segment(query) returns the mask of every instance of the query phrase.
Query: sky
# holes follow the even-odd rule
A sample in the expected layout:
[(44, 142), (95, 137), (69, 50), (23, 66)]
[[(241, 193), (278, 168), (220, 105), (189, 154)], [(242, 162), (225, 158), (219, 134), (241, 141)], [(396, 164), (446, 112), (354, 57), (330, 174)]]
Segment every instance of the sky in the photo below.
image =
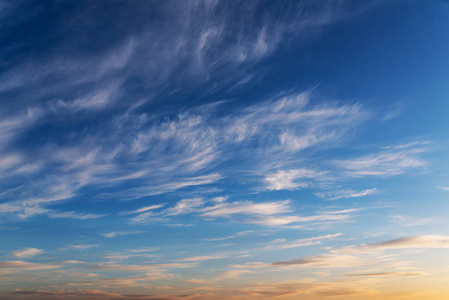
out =
[(54, 0), (1, 0), (0, 13), (0, 299), (152, 299), (156, 300), (323, 299), (449, 299), (449, 234), (449, 116), (449, 2), (441, 0), (305, 0), (301, 1), (171, 0)]

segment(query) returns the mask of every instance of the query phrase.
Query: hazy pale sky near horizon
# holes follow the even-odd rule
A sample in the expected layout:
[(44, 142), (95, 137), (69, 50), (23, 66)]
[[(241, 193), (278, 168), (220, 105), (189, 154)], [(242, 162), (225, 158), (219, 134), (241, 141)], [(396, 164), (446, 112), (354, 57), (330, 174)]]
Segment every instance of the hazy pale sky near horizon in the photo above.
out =
[(0, 0), (0, 299), (199, 299), (449, 299), (449, 216), (449, 1), (418, 0), (190, 1), (123, 0), (11, 1)]

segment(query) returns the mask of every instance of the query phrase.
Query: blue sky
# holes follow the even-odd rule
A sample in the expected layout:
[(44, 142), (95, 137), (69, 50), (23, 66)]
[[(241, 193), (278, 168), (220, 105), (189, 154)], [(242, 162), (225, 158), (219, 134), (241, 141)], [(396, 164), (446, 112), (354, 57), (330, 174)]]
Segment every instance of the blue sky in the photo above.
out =
[(449, 71), (449, 3), (445, 1), (336, 1), (0, 1), (0, 183), (0, 299), (274, 299), (361, 299), (447, 299), (447, 273), (449, 176), (447, 172)]

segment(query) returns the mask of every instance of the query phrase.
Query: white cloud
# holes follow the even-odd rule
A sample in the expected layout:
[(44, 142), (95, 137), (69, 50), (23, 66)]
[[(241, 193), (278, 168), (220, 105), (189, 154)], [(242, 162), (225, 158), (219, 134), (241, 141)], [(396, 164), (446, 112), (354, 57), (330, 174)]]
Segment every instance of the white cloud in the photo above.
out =
[(19, 261), (0, 261), (0, 271), (2, 274), (7, 273), (11, 273), (21, 271), (43, 270), (50, 269), (57, 269), (62, 267), (60, 265), (48, 264), (34, 263)]
[(184, 262), (182, 263), (178, 263), (156, 264), (141, 264), (135, 265), (129, 264), (123, 265), (125, 264), (104, 263), (93, 266), (92, 268), (98, 270), (110, 270), (131, 271), (135, 271), (150, 272), (167, 270), (172, 269), (194, 268), (198, 265), (197, 262)]
[(324, 142), (328, 142), (333, 140), (337, 141), (340, 135), (335, 132), (331, 132), (319, 133), (311, 131), (304, 134), (305, 135), (298, 136), (293, 133), (287, 131), (287, 132), (280, 134), (280, 142), (281, 146), (287, 150), (294, 152), (308, 148)]
[(133, 214), (139, 214), (145, 212), (149, 212), (147, 211), (154, 210), (160, 208), (164, 206), (164, 204), (159, 204), (155, 205), (152, 205), (143, 207), (133, 211), (119, 213), (122, 215)]
[(445, 186), (437, 186), (437, 188), (443, 191), (449, 191), (449, 187)]
[(361, 273), (345, 275), (347, 277), (405, 277), (420, 276), (424, 276), (429, 275), (429, 274), (421, 272), (372, 272), (368, 273)]
[(219, 197), (215, 197), (211, 199), (213, 202), (220, 203), (224, 202), (229, 198), (226, 196), (217, 196)]
[(303, 247), (313, 245), (319, 245), (324, 240), (329, 240), (342, 235), (341, 233), (336, 233), (338, 234), (331, 234), (309, 238), (298, 239), (293, 241), (277, 240), (276, 240), (272, 242), (268, 245), (264, 247), (264, 250), (274, 250), (287, 249), (299, 247)]
[(66, 246), (61, 249), (63, 250), (85, 250), (91, 248), (97, 247), (100, 245), (98, 244), (78, 244), (74, 245), (64, 245)]
[(153, 252), (159, 250), (159, 248), (151, 247), (146, 247), (148, 248), (144, 248), (134, 249), (128, 250), (129, 252), (134, 253), (151, 252)]
[(59, 100), (54, 103), (54, 109), (69, 109), (73, 111), (81, 110), (86, 109), (101, 109), (106, 107), (111, 104), (111, 103), (115, 95), (116, 98), (120, 85), (119, 82), (115, 82), (103, 89), (95, 91), (88, 95), (82, 98), (77, 99), (72, 101), (67, 101)]
[(198, 210), (199, 207), (203, 206), (204, 202), (203, 198), (194, 198), (190, 199), (184, 199), (178, 202), (175, 206), (168, 209), (163, 212), (167, 216), (171, 216), (190, 213)]
[(17, 257), (22, 258), (32, 257), (42, 253), (43, 251), (43, 250), (35, 248), (26, 248), (22, 250), (17, 250), (12, 252), (13, 255)]
[(228, 271), (223, 272), (214, 280), (220, 280), (231, 279), (242, 276), (242, 275), (247, 274), (251, 274), (255, 272), (248, 270), (230, 270)]
[(366, 249), (368, 250), (373, 249), (378, 250), (401, 249), (424, 248), (449, 248), (449, 236), (433, 235), (422, 235), (424, 236), (419, 236), (402, 238), (390, 240), (378, 243), (368, 244), (360, 246), (360, 249)]
[(283, 261), (279, 261), (271, 263), (270, 266), (281, 267), (297, 267), (320, 268), (348, 268), (363, 264), (363, 263), (358, 257), (350, 255), (325, 254), (321, 255), (312, 256), (300, 259), (291, 260)]
[[(28, 186), (29, 190), (42, 195), (42, 203), (33, 207), (21, 208), (17, 207), (18, 202), (7, 202), (0, 210), (13, 211), (24, 218), (40, 214), (55, 218), (94, 219), (104, 215), (54, 211), (47, 207), (59, 201), (68, 200), (77, 194), (80, 188), (89, 186), (97, 198), (134, 199), (166, 193), (185, 188), (215, 183), (225, 176), (212, 171), (211, 166), (240, 156), (255, 149), (245, 149), (240, 146), (255, 141), (264, 146), (247, 160), (249, 170), (257, 166), (259, 161), (269, 161), (270, 156), (277, 157), (276, 152), (287, 150), (284, 146), (273, 142), (272, 136), (279, 137), (286, 133), (287, 127), (292, 135), (309, 134), (301, 132), (302, 128), (322, 128), (318, 131), (327, 135), (327, 127), (352, 126), (358, 120), (363, 120), (366, 116), (359, 106), (323, 106), (318, 107), (310, 105), (311, 93), (293, 93), (291, 95), (264, 102), (218, 118), (213, 117), (215, 106), (196, 107), (178, 114), (174, 117), (161, 120), (156, 116), (124, 114), (91, 136), (79, 138), (76, 146), (50, 146), (45, 152), (51, 154), (44, 157), (37, 170), (48, 169), (49, 165), (57, 168), (54, 173), (48, 173), (43, 178), (38, 170), (33, 186)], [(323, 180), (325, 174), (304, 168), (280, 170), (285, 161), (280, 155), (276, 162), (278, 172), (268, 175), (265, 179), (266, 188), (270, 190), (295, 189), (309, 185), (311, 181)], [(128, 187), (112, 193), (99, 192), (96, 188), (102, 186), (124, 186), (123, 181), (133, 181)], [(54, 195), (45, 195), (46, 191), (59, 184), (66, 187), (58, 201)], [(153, 216), (149, 205), (148, 211), (132, 212), (128, 213), (141, 213), (133, 221), (141, 222)], [(232, 138), (234, 126), (245, 128), (237, 139)], [(171, 216), (179, 214), (172, 207)], [(15, 169), (26, 166), (21, 163)], [(28, 158), (19, 158), (25, 162)], [(204, 216), (212, 214), (205, 212)]]
[(199, 256), (189, 257), (178, 259), (175, 261), (186, 262), (195, 262), (211, 260), (222, 259), (227, 258), (227, 256), (221, 255), (207, 255), (203, 256)]
[(405, 227), (420, 226), (438, 223), (439, 220), (438, 220), (434, 218), (415, 218), (407, 217), (400, 215), (392, 215), (391, 218), (392, 222)]
[(142, 233), (142, 231), (113, 231), (115, 232), (101, 233), (99, 234), (107, 238), (112, 238), (120, 236), (135, 234)]
[[(261, 225), (266, 226), (289, 226), (293, 228), (291, 224), (301, 224), (293, 226), (300, 229), (305, 224), (329, 222), (340, 222), (347, 221), (353, 213), (363, 209), (358, 208), (342, 210), (333, 210), (318, 212), (320, 213), (304, 216), (292, 215), (291, 200), (286, 200), (266, 202), (241, 201), (217, 203), (213, 201), (208, 203), (201, 198), (179, 200), (175, 206), (166, 209), (157, 213), (149, 212), (142, 213), (130, 219), (133, 222), (146, 222), (150, 220), (155, 221), (163, 221), (181, 214), (194, 214), (206, 220), (211, 220), (219, 218), (232, 218), (241, 222)], [(238, 237), (249, 233), (252, 231), (244, 231), (223, 238), (205, 239), (211, 241), (223, 240)], [(290, 213), (290, 215), (285, 215), (285, 213)]]
[(308, 223), (331, 222), (342, 222), (348, 220), (350, 217), (350, 213), (359, 210), (355, 210), (331, 211), (323, 212), (319, 214), (304, 216), (291, 215), (285, 216), (259, 216), (256, 218), (247, 220), (247, 222), (266, 226), (284, 226), (292, 224), (302, 224), (294, 227), (301, 228)]
[(235, 214), (258, 215), (270, 215), (288, 212), (290, 211), (290, 200), (286, 200), (282, 201), (266, 202), (257, 203), (249, 201), (241, 202), (234, 202), (222, 203), (207, 207), (203, 209), (200, 216), (208, 218), (229, 217)]
[(253, 233), (253, 231), (251, 230), (247, 231), (244, 231), (238, 232), (232, 235), (218, 238), (206, 238), (202, 240), (209, 241), (220, 241), (224, 240), (231, 239), (248, 235), (249, 234)]
[(415, 143), (396, 146), (382, 151), (375, 154), (371, 154), (354, 159), (335, 161), (336, 165), (345, 170), (347, 174), (358, 177), (361, 176), (390, 176), (402, 174), (408, 169), (422, 167), (427, 163), (418, 156), (429, 149), (423, 146), (428, 143)]
[(335, 200), (345, 198), (356, 198), (374, 194), (378, 193), (380, 191), (376, 188), (371, 188), (373, 189), (368, 189), (359, 191), (349, 190), (351, 189), (343, 190), (338, 190), (331, 192), (318, 193), (316, 194), (318, 197), (330, 200)]
[(100, 218), (105, 216), (107, 215), (81, 213), (70, 211), (66, 212), (50, 211), (45, 214), (47, 215), (51, 218), (65, 218), (83, 220)]
[[(175, 191), (183, 188), (215, 183), (226, 175), (211, 172), (212, 167), (253, 150), (248, 142), (255, 141), (264, 148), (253, 156), (258, 163), (262, 155), (276, 157), (276, 153), (266, 154), (270, 150), (281, 152), (298, 151), (327, 142), (340, 140), (348, 129), (367, 117), (359, 105), (315, 105), (310, 93), (293, 93), (265, 101), (256, 98), (258, 104), (247, 108), (238, 107), (227, 115), (198, 112), (198, 107), (181, 111), (171, 110), (142, 113), (135, 109), (156, 96), (163, 100), (194, 82), (196, 86), (214, 79), (218, 88), (244, 84), (256, 77), (253, 66), (274, 52), (286, 38), (307, 36), (345, 16), (341, 10), (343, 4), (309, 7), (296, 2), (289, 8), (270, 3), (284, 17), (280, 19), (270, 14), (253, 14), (262, 8), (258, 2), (247, 3), (240, 8), (224, 2), (208, 2), (156, 5), (152, 9), (172, 23), (160, 27), (159, 21), (136, 18), (126, 15), (123, 20), (131, 25), (138, 21), (140, 30), (130, 32), (126, 30), (107, 46), (75, 55), (63, 52), (37, 59), (30, 56), (1, 74), (0, 92), (15, 94), (15, 105), (2, 107), (0, 126), (0, 144), (2, 160), (0, 174), (23, 174), (29, 178), (21, 189), (43, 199), (53, 197), (45, 193), (49, 188), (62, 182), (69, 187), (68, 200), (77, 195), (81, 187), (89, 187), (93, 197), (132, 199)], [(46, 143), (37, 143), (19, 155), (16, 147), (6, 150), (12, 140), (30, 129), (37, 129), (36, 120), (42, 120), (48, 128), (59, 127), (61, 121), (70, 120), (73, 126), (68, 126), (62, 135), (47, 136)], [(2, 206), (2, 211), (7, 210), (24, 218), (40, 214), (55, 218), (92, 219), (102, 215), (55, 211), (49, 209), (56, 201), (44, 202), (40, 205), (24, 208)], [(74, 13), (74, 18), (82, 24), (89, 24), (86, 12), (82, 9)], [(129, 93), (124, 83), (130, 80), (138, 85), (135, 93)], [(105, 194), (105, 190), (113, 185), (121, 187), (121, 192)], [(54, 49), (71, 49), (62, 38)], [(126, 3), (123, 9), (136, 12), (134, 4)], [(92, 117), (89, 112), (102, 110), (101, 118)], [(248, 162), (248, 169), (260, 168), (257, 163)], [(230, 21), (243, 16), (247, 24)], [(27, 113), (13, 113), (16, 108)], [(126, 188), (122, 181), (132, 181)], [(50, 30), (58, 30), (59, 26), (51, 26)]]
[(280, 170), (273, 174), (268, 175), (265, 179), (265, 188), (269, 190), (295, 190), (295, 189), (307, 187), (309, 185), (306, 181), (298, 182), (299, 179), (313, 179), (318, 177), (322, 177), (325, 173), (318, 173), (312, 170), (301, 168), (303, 169)]

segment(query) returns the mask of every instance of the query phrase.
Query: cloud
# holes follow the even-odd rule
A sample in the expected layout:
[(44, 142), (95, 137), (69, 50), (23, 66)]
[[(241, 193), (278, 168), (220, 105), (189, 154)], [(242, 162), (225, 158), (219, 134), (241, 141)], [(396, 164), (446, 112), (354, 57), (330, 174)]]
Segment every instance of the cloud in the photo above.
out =
[(217, 196), (219, 197), (215, 197), (211, 199), (214, 202), (221, 203), (227, 200), (228, 198), (228, 196)]
[(35, 248), (26, 248), (22, 250), (17, 250), (12, 252), (13, 255), (17, 257), (22, 258), (32, 257), (42, 253), (43, 251), (43, 250)]
[(114, 231), (116, 232), (101, 233), (99, 234), (107, 238), (112, 238), (120, 236), (135, 234), (138, 234), (143, 232), (141, 231)]
[(295, 134), (288, 131), (281, 134), (279, 138), (280, 138), (280, 143), (282, 147), (288, 151), (295, 152), (312, 147), (318, 144), (325, 143), (323, 142), (337, 141), (341, 138), (341, 134), (337, 134), (336, 132), (327, 132), (321, 133), (317, 130), (312, 130), (300, 136), (295, 135)]
[(449, 191), (449, 187), (443, 186), (437, 186), (437, 188), (443, 191)]
[(321, 255), (312, 256), (300, 259), (273, 262), (270, 266), (281, 267), (289, 267), (293, 266), (297, 267), (318, 268), (346, 268), (361, 264), (361, 260), (355, 256), (349, 255), (321, 254)]
[(24, 296), (31, 295), (31, 296), (59, 298), (64, 297), (87, 297), (95, 299), (102, 298), (102, 299), (107, 298), (111, 298), (111, 297), (115, 298), (117, 297), (122, 298), (121, 294), (110, 292), (99, 290), (80, 290), (76, 291), (66, 290), (68, 291), (60, 290), (55, 291), (45, 290), (27, 291), (23, 291), (19, 290), (12, 293), (14, 295)]
[(19, 261), (0, 261), (0, 272), (4, 273), (5, 272), (29, 271), (40, 270), (54, 269), (61, 268), (61, 266), (59, 265), (48, 264), (34, 263)]
[(192, 187), (214, 183), (222, 178), (221, 174), (215, 173), (214, 174), (202, 175), (203, 176), (190, 177), (182, 179), (179, 179), (170, 183), (167, 183), (150, 187), (145, 187), (127, 190), (127, 194), (133, 195), (132, 197), (128, 196), (123, 198), (128, 199), (134, 199), (162, 194), (178, 190), (187, 187)]
[(322, 297), (330, 297), (345, 296), (347, 297), (357, 295), (360, 297), (365, 294), (369, 294), (369, 290), (358, 289), (345, 282), (317, 282), (310, 280), (292, 280), (276, 283), (259, 283), (248, 286), (241, 290), (241, 296), (250, 299), (254, 298), (271, 299), (283, 297), (299, 297), (303, 296)]
[[(261, 161), (268, 161), (270, 156), (276, 157), (276, 172), (269, 171), (265, 179), (266, 188), (270, 190), (293, 189), (309, 185), (307, 181), (322, 180), (325, 173), (311, 170), (306, 168), (284, 169), (280, 168), (284, 163), (280, 154), (286, 151), (281, 144), (273, 143), (273, 136), (278, 137), (285, 133), (285, 129), (320, 127), (324, 131), (329, 127), (335, 128), (336, 124), (344, 128), (352, 126), (367, 117), (359, 106), (313, 106), (309, 104), (312, 93), (293, 93), (293, 95), (268, 100), (218, 118), (214, 118), (216, 106), (200, 106), (188, 109), (170, 117), (127, 114), (120, 115), (90, 135), (76, 137), (76, 145), (51, 146), (44, 152), (52, 154), (42, 156), (41, 168), (57, 167), (54, 173), (47, 172), (44, 176), (38, 171), (34, 187), (27, 184), (29, 190), (38, 194), (50, 190), (58, 184), (65, 187), (65, 191), (41, 196), (42, 199), (68, 200), (74, 197), (82, 187), (88, 187), (96, 198), (135, 199), (213, 183), (222, 179), (226, 176), (213, 171), (212, 167), (229, 160), (245, 156), (252, 151), (252, 158), (247, 159), (249, 169), (254, 168)], [(52, 211), (46, 208), (54, 203), (45, 200), (20, 215), (24, 218), (47, 212), (46, 216), (80, 219), (98, 218), (104, 215)], [(105, 193), (103, 187), (120, 187), (119, 191), (112, 193)], [(264, 146), (259, 149), (243, 147), (254, 142)], [(137, 222), (148, 218), (151, 214), (136, 217)], [(139, 213), (145, 213), (157, 208), (153, 207)], [(20, 203), (11, 200), (7, 205)], [(240, 132), (238, 137), (234, 137), (234, 132)]]
[(183, 214), (188, 214), (193, 212), (197, 212), (199, 207), (203, 206), (205, 203), (203, 198), (193, 198), (189, 199), (183, 199), (177, 202), (175, 206), (166, 209), (157, 213), (153, 213), (152, 210), (162, 207), (164, 205), (155, 205), (147, 207), (142, 208), (135, 211), (121, 214), (127, 214), (140, 213), (131, 219), (132, 222), (144, 222), (148, 221), (152, 217), (156, 220), (162, 217), (166, 217), (175, 216)]
[(63, 250), (83, 250), (91, 248), (97, 247), (100, 245), (98, 244), (80, 244), (76, 245), (64, 245), (66, 246), (61, 249)]
[[(383, 242), (353, 246), (348, 246), (337, 249), (330, 248), (328, 253), (321, 254), (297, 259), (278, 261), (269, 263), (263, 262), (250, 262), (240, 265), (232, 265), (231, 268), (239, 270), (286, 268), (354, 268), (367, 265), (372, 265), (383, 266), (394, 270), (359, 273), (348, 275), (350, 277), (369, 277), (394, 276), (398, 277), (417, 276), (428, 275), (422, 272), (399, 272), (400, 268), (409, 267), (402, 262), (392, 262), (392, 255), (384, 255), (383, 251), (409, 249), (439, 249), (449, 248), (449, 238), (445, 236), (433, 235), (427, 235), (421, 236), (388, 240)], [(301, 239), (296, 241), (290, 242), (283, 240), (275, 240), (263, 250), (277, 250), (304, 246), (313, 245), (322, 240), (329, 239), (339, 236), (339, 234), (334, 235), (320, 236), (308, 239)]]
[[(11, 186), (23, 185), (15, 194), (5, 199), (6, 204), (15, 203), (16, 195), (27, 194), (44, 199), (54, 198), (51, 188), (62, 184), (66, 186), (66, 197), (60, 201), (44, 201), (35, 207), (18, 209), (2, 208), (12, 215), (24, 218), (40, 215), (56, 218), (93, 219), (102, 215), (69, 212), (44, 212), (57, 202), (76, 200), (86, 192), (96, 200), (136, 199), (214, 183), (230, 175), (229, 168), (216, 168), (243, 158), (247, 163), (246, 170), (267, 174), (284, 168), (286, 155), (316, 146), (335, 144), (345, 139), (349, 130), (367, 118), (369, 114), (358, 104), (340, 105), (321, 100), (317, 93), (292, 91), (283, 92), (271, 98), (264, 96), (254, 100), (255, 105), (245, 106), (240, 103), (219, 113), (216, 109), (227, 101), (211, 102), (223, 98), (217, 91), (241, 88), (265, 76), (264, 72), (254, 72), (255, 67), (278, 49), (289, 45), (291, 37), (303, 42), (329, 25), (362, 9), (367, 5), (347, 5), (343, 3), (316, 5), (270, 3), (264, 6), (256, 1), (236, 6), (225, 1), (182, 3), (170, 2), (142, 6), (131, 3), (104, 7), (76, 4), (72, 12), (73, 21), (90, 33), (77, 32), (62, 39), (53, 38), (72, 29), (58, 18), (58, 6), (50, 11), (40, 9), (42, 4), (26, 5), (20, 2), (12, 14), (5, 17), (5, 30), (11, 32), (20, 31), (10, 43), (24, 46), (19, 49), (33, 49), (33, 55), (18, 51), (19, 60), (6, 60), (0, 75), (0, 95), (8, 95), (8, 99), (1, 108), (0, 137), (0, 175), (16, 178)], [(47, 11), (55, 24), (44, 28), (42, 39), (49, 41), (44, 48), (29, 33), (34, 24), (41, 24), (39, 11)], [(173, 96), (196, 91), (203, 93), (198, 101), (187, 101), (185, 106), (171, 105)], [(260, 166), (260, 162), (278, 157), (275, 168)], [(148, 20), (148, 11), (162, 17)], [(40, 131), (42, 138), (38, 141), (31, 137)], [(99, 45), (90, 49), (83, 47), (86, 43)], [(2, 53), (9, 57), (11, 49), (4, 49)], [(155, 102), (168, 104), (150, 108)], [(25, 17), (19, 20), (13, 16), (19, 13)], [(111, 22), (110, 15), (121, 15)], [(105, 29), (113, 34), (104, 37)], [(39, 13), (31, 12), (34, 5)], [(172, 20), (167, 26), (163, 20)]]
[(434, 218), (415, 218), (405, 217), (401, 215), (394, 215), (390, 217), (392, 221), (393, 222), (401, 226), (408, 227), (416, 226), (420, 226), (438, 223), (440, 221)]
[(159, 250), (159, 248), (155, 247), (146, 247), (148, 248), (143, 248), (135, 249), (127, 250), (130, 252), (134, 253), (149, 252), (153, 252)]
[(175, 206), (170, 208), (163, 212), (166, 216), (170, 216), (190, 213), (196, 211), (198, 207), (202, 206), (204, 204), (204, 200), (201, 198), (195, 198), (191, 199), (184, 199), (178, 202)]
[(376, 188), (371, 188), (373, 189), (368, 189), (359, 191), (349, 190), (339, 190), (331, 192), (319, 193), (316, 194), (318, 197), (330, 200), (336, 200), (344, 198), (356, 198), (374, 194), (378, 193), (380, 191)]
[(336, 233), (338, 234), (331, 234), (309, 238), (298, 239), (293, 241), (277, 240), (273, 241), (268, 245), (263, 248), (265, 250), (277, 250), (294, 248), (298, 247), (302, 247), (321, 244), (322, 240), (329, 240), (342, 235), (341, 233)]
[(186, 262), (196, 262), (209, 260), (222, 259), (227, 258), (227, 256), (221, 255), (209, 255), (205, 256), (199, 256), (189, 257), (178, 259), (175, 261)]
[(288, 212), (291, 210), (289, 204), (292, 202), (289, 200), (280, 201), (268, 202), (257, 203), (249, 201), (241, 202), (240, 201), (234, 202), (222, 203), (207, 207), (203, 209), (200, 216), (208, 218), (229, 217), (235, 214), (258, 215), (270, 215)]
[(375, 154), (371, 154), (354, 159), (337, 161), (334, 163), (345, 171), (348, 175), (359, 177), (360, 176), (390, 176), (402, 174), (408, 169), (422, 167), (426, 165), (426, 162), (419, 157), (420, 154), (425, 152), (428, 150), (425, 146), (429, 142), (424, 142), (420, 143), (416, 143), (400, 145), (392, 147), (384, 147), (384, 150)]
[(91, 278), (87, 281), (75, 282), (70, 282), (62, 285), (65, 286), (74, 286), (79, 287), (92, 286), (109, 289), (112, 288), (120, 288), (133, 287), (146, 286), (146, 282), (148, 281), (166, 279), (170, 279), (178, 276), (174, 274), (159, 272), (149, 272), (140, 275), (127, 278), (113, 278), (103, 279)]
[(442, 249), (449, 248), (449, 237), (438, 235), (423, 235), (421, 236), (417, 236), (394, 239), (376, 243), (365, 244), (359, 245), (352, 245), (337, 249), (333, 249), (329, 252), (334, 253), (348, 255), (366, 255), (378, 252), (388, 251), (392, 250), (413, 249)]
[(362, 245), (360, 248), (363, 250), (381, 250), (400, 249), (423, 248), (449, 248), (449, 237), (445, 236), (437, 235), (424, 235), (422, 236), (418, 236), (394, 239), (382, 242), (370, 244)]
[[(315, 215), (302, 216), (294, 215), (284, 215), (284, 213), (293, 213), (290, 204), (293, 203), (289, 200), (266, 202), (240, 201), (215, 203), (215, 201), (207, 202), (202, 198), (182, 199), (175, 205), (157, 213), (147, 212), (140, 214), (135, 217), (131, 218), (131, 222), (146, 222), (150, 220), (157, 221), (167, 220), (166, 218), (189, 213), (194, 214), (206, 220), (213, 220), (219, 218), (232, 218), (240, 222), (256, 224), (267, 226), (284, 226), (296, 223), (340, 222), (348, 220), (351, 213), (359, 211), (362, 209), (351, 209), (338, 211), (325, 211)], [(247, 233), (243, 232), (228, 237), (213, 239), (205, 239), (208, 240), (223, 240), (240, 236)]]
[[(283, 226), (291, 224), (300, 223), (305, 223), (328, 222), (340, 222), (348, 220), (352, 212), (358, 211), (356, 208), (355, 210), (333, 211), (329, 211), (318, 214), (306, 216), (288, 215), (290, 216), (259, 216), (253, 219), (248, 219), (247, 222), (255, 224), (263, 225), (268, 226)], [(297, 228), (301, 228), (301, 226)]]
[(216, 279), (216, 280), (220, 280), (233, 279), (241, 276), (245, 274), (251, 274), (255, 272), (248, 270), (230, 270), (220, 273), (220, 274)]
[(164, 204), (160, 204), (156, 205), (152, 205), (140, 208), (136, 210), (127, 212), (122, 212), (121, 215), (133, 214), (137, 214), (160, 208), (164, 206)]
[(91, 94), (81, 98), (71, 101), (67, 101), (59, 100), (54, 103), (52, 109), (69, 109), (72, 113), (79, 110), (102, 109), (110, 105), (114, 96), (119, 90), (119, 86), (118, 82), (114, 82), (109, 86), (103, 89), (92, 92)]
[(53, 211), (49, 211), (45, 214), (47, 215), (51, 218), (65, 218), (83, 220), (100, 218), (106, 216), (105, 214), (101, 215), (102, 214), (92, 214), (80, 213), (71, 211), (63, 212)]
[(236, 238), (238, 237), (245, 236), (254, 232), (251, 230), (247, 231), (244, 231), (238, 232), (232, 235), (218, 238), (206, 238), (202, 240), (209, 241), (219, 241)]
[(428, 275), (428, 274), (421, 272), (374, 272), (370, 273), (362, 273), (345, 275), (345, 277), (409, 277), (420, 276), (424, 276)]
[(197, 262), (184, 262), (182, 263), (178, 263), (156, 264), (141, 264), (137, 265), (127, 264), (103, 263), (92, 266), (93, 270), (114, 270), (129, 271), (152, 272), (156, 270), (162, 271), (165, 270), (174, 269), (193, 268), (197, 266)]
[(308, 182), (298, 182), (298, 179), (314, 179), (320, 177), (324, 175), (324, 173), (318, 173), (312, 170), (304, 169), (293, 169), (291, 170), (281, 170), (276, 173), (269, 175), (265, 178), (266, 189), (271, 190), (294, 190), (299, 188), (303, 188), (308, 186)]
[[(348, 128), (357, 124), (366, 119), (369, 114), (358, 105), (334, 106), (329, 104), (320, 106), (310, 105), (314, 97), (312, 90), (300, 93), (294, 93), (255, 105), (249, 107), (236, 117), (228, 119), (229, 125), (229, 139), (239, 142), (258, 138), (261, 145), (267, 145), (269, 150), (275, 151), (275, 154), (295, 152), (330, 141), (337, 142), (343, 139)], [(273, 139), (277, 139), (278, 143), (273, 145)]]
[(0, 138), (1, 144), (0, 148), (4, 147), (13, 141), (13, 139), (18, 137), (22, 132), (28, 129), (32, 126), (43, 116), (44, 112), (41, 108), (33, 107), (29, 107), (25, 110), (20, 113), (7, 116), (4, 116), (0, 122)]

